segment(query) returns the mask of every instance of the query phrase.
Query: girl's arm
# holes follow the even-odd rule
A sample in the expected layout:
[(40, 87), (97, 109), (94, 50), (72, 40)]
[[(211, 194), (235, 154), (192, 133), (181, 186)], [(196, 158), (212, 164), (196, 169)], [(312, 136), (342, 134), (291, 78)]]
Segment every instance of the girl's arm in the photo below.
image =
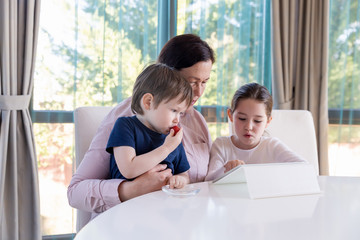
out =
[(134, 148), (126, 146), (114, 147), (113, 151), (118, 168), (121, 173), (125, 178), (129, 179), (134, 178), (148, 171), (154, 167), (166, 158), (180, 143), (182, 139), (183, 134), (183, 130), (181, 128), (178, 133), (174, 137), (174, 130), (171, 130), (169, 135), (165, 139), (164, 144), (157, 148), (147, 153), (137, 156)]
[(276, 158), (276, 162), (309, 162), (292, 150), (286, 145), (278, 139), (274, 137), (271, 139), (271, 143), (273, 147), (273, 148), (271, 152), (275, 155), (274, 158), (275, 160)]

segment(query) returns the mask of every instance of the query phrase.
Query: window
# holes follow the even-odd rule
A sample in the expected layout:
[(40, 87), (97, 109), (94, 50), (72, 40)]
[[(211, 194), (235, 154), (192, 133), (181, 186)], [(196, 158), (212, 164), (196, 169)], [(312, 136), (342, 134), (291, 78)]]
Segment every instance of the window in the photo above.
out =
[[(67, 204), (66, 191), (71, 178), (74, 162), (74, 130), (72, 112), (77, 106), (94, 105), (112, 106), (131, 95), (132, 86), (136, 77), (143, 67), (157, 58), (157, 26), (164, 23), (158, 23), (158, 1), (119, 0), (95, 1), (83, 0), (73, 1), (69, 0), (61, 1), (50, 0), (42, 2), (32, 113), (38, 157), (41, 201), (41, 213), (43, 221), (43, 234), (48, 235), (75, 232), (75, 211)], [(225, 110), (233, 93), (241, 84), (252, 81), (260, 82), (270, 87), (270, 52), (264, 49), (270, 49), (269, 20), (270, 14), (269, 1), (259, 0), (244, 3), (239, 1), (199, 1), (178, 1), (177, 27), (171, 26), (177, 34), (188, 33), (196, 33), (206, 40), (216, 50), (217, 60), (205, 94), (197, 107), (207, 117), (213, 138), (228, 133)]]
[(213, 67), (211, 78), (203, 95), (199, 100), (197, 107), (206, 118), (212, 138), (229, 134), (226, 111), (236, 90), (242, 85), (249, 82), (258, 82), (264, 85), (271, 91), (271, 56), (270, 51), (271, 47), (270, 34), (270, 0), (240, 1), (233, 0), (217, 1), (196, 0), (198, 1), (178, 1), (177, 34), (190, 33), (195, 33), (205, 40), (214, 48), (216, 55), (216, 63)]
[(360, 6), (360, 0), (331, 0), (330, 5), (329, 38), (329, 48), (328, 97), (329, 116), (330, 120), (329, 131), (329, 157), (330, 175), (351, 176), (360, 176), (360, 163), (359, 159), (360, 153), (360, 67)]
[(101, 105), (112, 106), (131, 95), (132, 87), (136, 77), (147, 62), (156, 60), (157, 1), (138, 1), (134, 0), (110, 1), (63, 0), (65, 1), (48, 0), (42, 2), (41, 10), (37, 58), (35, 74), (34, 94), (32, 104), (32, 115), (38, 160), (40, 188), (42, 225), (43, 235), (49, 235), (75, 232), (76, 213), (68, 204), (66, 191), (72, 175), (74, 160), (74, 130), (72, 112), (77, 106), (94, 105)]
[[(66, 192), (74, 167), (74, 131), (72, 111), (77, 107), (95, 105), (113, 106), (131, 95), (132, 86), (137, 75), (145, 65), (156, 60), (158, 49), (158, 27), (161, 23), (158, 18), (159, 5), (167, 1), (147, 0), (104, 0), (100, 1), (88, 0), (42, 1), (35, 73), (35, 81), (31, 115), (34, 123), (39, 172), (42, 222), (43, 235), (61, 234), (75, 232), (75, 212), (67, 203)], [(270, 0), (239, 1), (235, 0), (177, 0), (177, 4), (176, 21), (170, 26), (175, 34), (190, 33), (198, 34), (215, 49), (217, 60), (206, 90), (197, 107), (207, 119), (212, 138), (229, 134), (225, 111), (235, 90), (244, 83), (255, 81), (263, 84), (271, 90)], [(360, 152), (360, 58), (359, 54), (360, 0), (331, 0), (330, 4), (329, 53), (329, 158), (331, 175), (353, 175), (360, 176), (360, 163), (358, 159)]]

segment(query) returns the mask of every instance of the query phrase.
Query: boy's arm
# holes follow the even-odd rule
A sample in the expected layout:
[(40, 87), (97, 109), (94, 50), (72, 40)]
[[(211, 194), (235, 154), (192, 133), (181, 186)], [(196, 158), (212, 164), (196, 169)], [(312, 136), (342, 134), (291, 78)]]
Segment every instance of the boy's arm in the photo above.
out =
[(181, 128), (180, 130), (174, 137), (174, 130), (171, 130), (169, 135), (166, 138), (164, 144), (157, 148), (147, 153), (137, 156), (134, 148), (126, 146), (114, 147), (113, 151), (117, 165), (121, 173), (125, 178), (129, 179), (134, 178), (148, 171), (154, 167), (162, 161), (180, 144), (183, 133)]

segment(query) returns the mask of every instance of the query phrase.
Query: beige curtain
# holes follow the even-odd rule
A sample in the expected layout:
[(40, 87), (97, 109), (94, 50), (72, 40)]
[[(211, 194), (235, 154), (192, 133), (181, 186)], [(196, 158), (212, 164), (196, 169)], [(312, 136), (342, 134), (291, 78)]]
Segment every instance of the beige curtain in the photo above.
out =
[(328, 119), (327, 96), (327, 76), (328, 36), (329, 0), (272, 0), (272, 22), (273, 30), (272, 35), (273, 53), (272, 57), (273, 67), (273, 85), (274, 107), (278, 109), (303, 109), (311, 111), (313, 115), (317, 138), (319, 158), (320, 175), (328, 175), (328, 154), (327, 140)]
[(33, 77), (39, 20), (40, 0), (0, 0), (0, 7), (0, 240), (41, 239), (39, 194), (36, 156), (32, 124), (29, 112), (29, 103), (33, 86)]

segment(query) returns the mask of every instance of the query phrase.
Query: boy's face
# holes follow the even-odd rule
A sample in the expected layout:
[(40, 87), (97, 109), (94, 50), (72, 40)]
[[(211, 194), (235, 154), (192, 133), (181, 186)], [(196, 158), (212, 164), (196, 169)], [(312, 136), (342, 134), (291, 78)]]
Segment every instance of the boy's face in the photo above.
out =
[(145, 123), (144, 123), (147, 127), (156, 132), (164, 134), (168, 134), (170, 132), (170, 128), (174, 126), (178, 125), (180, 117), (186, 110), (187, 106), (185, 101), (179, 103), (180, 96), (179, 96), (169, 101), (162, 101), (155, 109), (153, 101), (151, 104), (150, 109), (145, 111), (144, 117)]
[(233, 122), (235, 131), (235, 135), (232, 139), (234, 144), (239, 148), (247, 150), (255, 147), (260, 143), (260, 139), (271, 120), (267, 118), (265, 104), (261, 102), (251, 99), (246, 99), (238, 102), (238, 104), (232, 115), (230, 110), (228, 111), (229, 119)]

